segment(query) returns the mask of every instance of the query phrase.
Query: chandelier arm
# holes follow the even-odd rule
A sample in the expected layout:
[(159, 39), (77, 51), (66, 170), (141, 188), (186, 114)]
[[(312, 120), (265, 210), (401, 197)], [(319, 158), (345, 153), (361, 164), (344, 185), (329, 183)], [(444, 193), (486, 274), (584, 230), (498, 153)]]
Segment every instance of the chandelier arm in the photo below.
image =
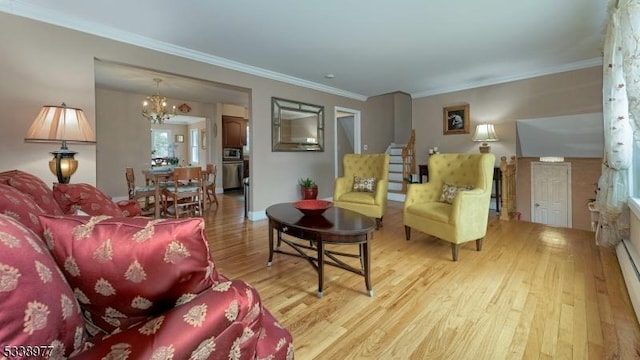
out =
[(143, 103), (142, 115), (150, 121), (161, 124), (165, 121), (176, 115), (176, 107), (172, 105), (172, 109), (170, 112), (166, 110), (167, 104), (167, 98), (160, 95), (159, 89), (159, 85), (162, 80), (163, 79), (155, 78), (153, 80), (156, 84), (157, 88), (157, 92), (155, 95), (147, 96), (145, 101)]

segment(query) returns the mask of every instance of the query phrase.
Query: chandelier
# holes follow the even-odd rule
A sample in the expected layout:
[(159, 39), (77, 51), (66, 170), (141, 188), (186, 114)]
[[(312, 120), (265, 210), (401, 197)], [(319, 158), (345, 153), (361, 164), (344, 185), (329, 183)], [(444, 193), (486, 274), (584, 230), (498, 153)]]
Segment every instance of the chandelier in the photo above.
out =
[(166, 97), (160, 96), (159, 91), (159, 85), (162, 80), (163, 79), (155, 78), (152, 80), (156, 83), (158, 91), (155, 95), (147, 96), (146, 99), (143, 103), (142, 115), (150, 121), (151, 121), (155, 124), (156, 123), (161, 124), (175, 115), (176, 108), (174, 105), (171, 112), (167, 112), (166, 108), (167, 106)]

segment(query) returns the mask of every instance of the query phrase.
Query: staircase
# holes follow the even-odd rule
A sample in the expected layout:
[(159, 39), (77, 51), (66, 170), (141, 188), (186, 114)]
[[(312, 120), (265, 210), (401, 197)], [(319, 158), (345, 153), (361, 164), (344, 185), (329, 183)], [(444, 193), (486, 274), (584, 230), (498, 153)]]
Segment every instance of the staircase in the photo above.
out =
[(412, 130), (411, 136), (407, 144), (397, 144), (393, 143), (388, 147), (386, 151), (390, 156), (389, 172), (388, 176), (389, 180), (388, 189), (388, 200), (404, 201), (404, 195), (407, 189), (407, 183), (404, 179), (410, 178), (412, 174), (416, 173), (414, 145), (415, 141), (415, 131)]
[(388, 176), (389, 180), (388, 189), (388, 193), (403, 194), (403, 164), (402, 151), (405, 145), (400, 145), (392, 143), (388, 148), (386, 152), (390, 155), (389, 173)]

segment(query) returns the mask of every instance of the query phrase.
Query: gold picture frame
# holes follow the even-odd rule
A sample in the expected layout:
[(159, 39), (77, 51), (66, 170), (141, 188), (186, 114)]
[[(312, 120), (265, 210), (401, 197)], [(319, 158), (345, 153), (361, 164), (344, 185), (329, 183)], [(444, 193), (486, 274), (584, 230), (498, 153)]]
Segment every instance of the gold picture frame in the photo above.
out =
[(462, 105), (446, 107), (443, 110), (443, 135), (460, 134), (469, 134), (470, 123), (469, 106), (470, 105), (466, 104)]
[(174, 139), (175, 141), (175, 143), (184, 143), (184, 135), (175, 135)]
[(200, 141), (201, 149), (207, 149), (207, 137), (206, 132), (204, 129), (200, 131)]

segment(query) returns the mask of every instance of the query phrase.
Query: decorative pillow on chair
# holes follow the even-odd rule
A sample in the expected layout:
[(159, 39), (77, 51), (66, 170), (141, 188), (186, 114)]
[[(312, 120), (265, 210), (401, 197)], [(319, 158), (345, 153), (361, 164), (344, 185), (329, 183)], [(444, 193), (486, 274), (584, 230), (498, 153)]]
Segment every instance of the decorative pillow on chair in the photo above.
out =
[(83, 183), (71, 184), (67, 184), (55, 183), (53, 189), (53, 195), (65, 214), (74, 214), (78, 208), (92, 216), (96, 216), (103, 215), (121, 217), (123, 213), (119, 206), (109, 197), (101, 191), (92, 185)]
[(37, 204), (33, 198), (8, 185), (0, 183), (0, 213), (11, 217), (20, 222), (21, 224), (35, 232), (39, 237), (43, 237), (43, 229), (37, 216), (46, 213)]
[(353, 191), (358, 192), (375, 192), (376, 184), (376, 178), (374, 177), (369, 178), (365, 178), (357, 176), (354, 176), (354, 182)]
[(82, 347), (86, 339), (85, 323), (74, 295), (42, 241), (13, 218), (0, 214), (0, 295), (3, 309), (0, 313), (0, 344), (20, 346), (53, 346), (53, 350), (45, 352), (43, 356), (26, 356), (24, 357), (63, 359)]
[(22, 192), (31, 196), (34, 200), (46, 213), (56, 215), (64, 215), (62, 210), (54, 198), (52, 190), (39, 178), (29, 173), (18, 170), (16, 170), (9, 179), (8, 184)]
[(452, 204), (458, 192), (467, 190), (471, 190), (474, 188), (469, 185), (460, 185), (444, 184), (442, 190), (440, 198), (440, 202), (444, 202), (450, 204)]
[(123, 330), (146, 319), (150, 316), (157, 315), (211, 286), (218, 277), (210, 256), (202, 218), (173, 219), (157, 220), (139, 217), (134, 218), (101, 216), (97, 217), (57, 217), (42, 214), (40, 219), (48, 246), (85, 312), (85, 317), (96, 326), (109, 334), (117, 329)]

